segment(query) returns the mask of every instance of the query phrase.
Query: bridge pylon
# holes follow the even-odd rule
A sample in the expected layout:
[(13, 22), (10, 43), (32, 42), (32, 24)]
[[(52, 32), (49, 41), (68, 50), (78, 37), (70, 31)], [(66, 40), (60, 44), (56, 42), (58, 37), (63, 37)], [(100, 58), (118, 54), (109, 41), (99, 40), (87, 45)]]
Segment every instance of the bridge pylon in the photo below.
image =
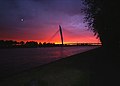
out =
[(64, 41), (63, 38), (62, 28), (59, 24), (59, 29), (61, 38), (62, 46), (64, 44), (63, 41)]

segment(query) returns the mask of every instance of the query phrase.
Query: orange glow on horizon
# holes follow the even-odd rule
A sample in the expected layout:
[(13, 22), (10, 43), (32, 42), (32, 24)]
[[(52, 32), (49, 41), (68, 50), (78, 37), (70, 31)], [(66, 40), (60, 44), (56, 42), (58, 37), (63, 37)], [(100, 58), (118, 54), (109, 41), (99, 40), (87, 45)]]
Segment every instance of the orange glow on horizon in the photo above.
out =
[[(79, 41), (75, 41), (71, 39), (71, 42), (70, 39), (66, 41), (67, 40), (64, 40), (64, 44), (71, 43), (101, 43), (98, 39), (94, 39), (90, 40), (86, 39), (85, 40), (84, 38), (80, 40), (79, 38)], [(30, 42), (28, 41), (34, 41), (38, 43), (42, 42), (41, 43), (47, 42), (45, 43), (50, 43), (61, 44), (61, 43), (60, 39), (58, 39), (50, 42), (42, 40), (15, 40), (19, 42), (21, 41), (28, 42), (26, 41)]]
[[(13, 36), (9, 35), (7, 36), (6, 34), (5, 37), (3, 33), (3, 36), (5, 38), (0, 38), (0, 39), (7, 40), (15, 40), (19, 42), (22, 41), (26, 42), (29, 41), (34, 41), (40, 43), (38, 42), (45, 43), (43, 42), (50, 43), (61, 44), (61, 40), (59, 32), (57, 34), (54, 38), (51, 39), (51, 38), (55, 33), (53, 32), (56, 32), (56, 29), (52, 28), (50, 29), (54, 29), (48, 32), (47, 31), (43, 31), (41, 34), (41, 31), (37, 31), (35, 34), (27, 34), (27, 31), (26, 30), (24, 34), (26, 34), (28, 35), (23, 36), (25, 35), (17, 35), (16, 32)], [(73, 35), (71, 31), (71, 33), (66, 32), (63, 28), (63, 32), (64, 44), (69, 43), (101, 43), (99, 39), (96, 39), (96, 38), (92, 33), (87, 31), (86, 33), (85, 31), (77, 34), (76, 35), (73, 31)], [(22, 34), (24, 33), (20, 33), (18, 34)], [(44, 34), (45, 33), (47, 34)]]
[[(72, 37), (74, 38), (64, 37), (64, 44), (69, 43), (101, 43), (99, 39), (95, 39), (97, 38), (94, 36), (89, 37), (91, 36), (86, 36), (84, 37), (77, 37), (79, 38), (74, 37), (76, 38)], [(12, 39), (5, 39), (8, 40), (14, 40), (20, 42), (21, 41), (28, 42), (26, 41), (30, 42), (28, 41), (34, 41), (40, 43), (41, 42), (42, 43), (47, 42), (45, 43), (50, 43), (61, 44), (61, 40), (60, 36), (55, 37), (54, 39), (50, 40), (44, 40), (46, 39), (40, 40), (31, 40), (33, 39), (29, 40), (26, 40), (22, 39), (24, 40)]]

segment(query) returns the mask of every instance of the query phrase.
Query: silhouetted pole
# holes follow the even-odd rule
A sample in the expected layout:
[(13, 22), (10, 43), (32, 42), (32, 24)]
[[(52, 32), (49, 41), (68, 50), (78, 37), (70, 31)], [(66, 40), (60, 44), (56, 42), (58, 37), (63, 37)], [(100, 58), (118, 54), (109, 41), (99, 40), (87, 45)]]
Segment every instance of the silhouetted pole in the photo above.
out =
[(62, 29), (60, 25), (59, 26), (60, 33), (62, 44), (63, 46), (63, 38)]

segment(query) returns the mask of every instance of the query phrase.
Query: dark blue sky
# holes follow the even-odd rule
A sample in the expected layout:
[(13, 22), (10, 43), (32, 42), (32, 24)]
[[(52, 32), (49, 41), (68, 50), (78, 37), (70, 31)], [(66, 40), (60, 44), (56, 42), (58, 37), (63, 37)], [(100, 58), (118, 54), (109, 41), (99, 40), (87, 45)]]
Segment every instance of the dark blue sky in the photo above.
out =
[[(0, 0), (0, 39), (4, 39), (21, 40), (32, 40), (45, 41), (51, 37), (58, 29), (58, 25), (61, 25), (65, 31), (63, 29), (64, 37), (66, 42), (98, 42), (93, 35), (93, 33), (87, 30), (86, 26), (85, 28), (85, 23), (83, 23), (84, 14), (81, 11), (81, 10), (83, 6), (81, 0)], [(55, 38), (54, 42), (59, 42), (59, 36), (56, 38)]]

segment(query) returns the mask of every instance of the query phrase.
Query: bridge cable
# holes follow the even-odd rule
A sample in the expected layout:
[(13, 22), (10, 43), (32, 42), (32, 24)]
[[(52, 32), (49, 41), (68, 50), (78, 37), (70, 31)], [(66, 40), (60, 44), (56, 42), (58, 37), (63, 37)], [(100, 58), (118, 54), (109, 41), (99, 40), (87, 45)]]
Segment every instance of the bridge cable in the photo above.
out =
[(56, 33), (52, 35), (52, 37), (47, 41), (49, 42), (58, 34), (59, 30), (59, 29), (55, 32)]

